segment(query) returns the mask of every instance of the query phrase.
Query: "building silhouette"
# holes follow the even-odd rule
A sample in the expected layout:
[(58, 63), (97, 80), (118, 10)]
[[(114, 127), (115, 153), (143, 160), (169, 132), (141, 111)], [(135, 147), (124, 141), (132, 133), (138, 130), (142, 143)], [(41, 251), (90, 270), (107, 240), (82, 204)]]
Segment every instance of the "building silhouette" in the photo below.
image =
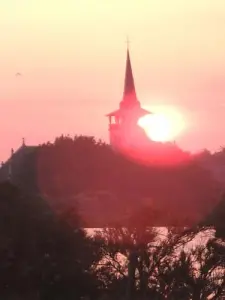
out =
[(146, 110), (142, 108), (137, 96), (135, 86), (130, 57), (129, 48), (128, 46), (127, 49), (126, 66), (125, 75), (124, 90), (122, 99), (119, 104), (119, 108), (116, 110), (106, 115), (109, 120), (109, 128), (110, 144), (116, 149), (120, 149), (127, 146), (131, 146), (132, 144), (137, 142), (136, 137), (141, 134), (142, 129), (137, 125), (139, 118), (150, 113)]
[[(25, 187), (26, 184), (24, 180), (24, 176), (26, 172), (30, 172), (31, 165), (30, 161), (32, 160), (30, 159), (34, 152), (37, 147), (38, 146), (29, 146), (25, 144), (25, 141), (23, 137), (21, 146), (16, 150), (12, 149), (11, 150), (11, 154), (9, 158), (4, 162), (1, 163), (0, 172), (0, 182), (8, 181), (17, 186)], [(33, 181), (33, 177), (32, 179), (30, 175), (26, 176), (29, 180), (30, 181), (28, 185)]]

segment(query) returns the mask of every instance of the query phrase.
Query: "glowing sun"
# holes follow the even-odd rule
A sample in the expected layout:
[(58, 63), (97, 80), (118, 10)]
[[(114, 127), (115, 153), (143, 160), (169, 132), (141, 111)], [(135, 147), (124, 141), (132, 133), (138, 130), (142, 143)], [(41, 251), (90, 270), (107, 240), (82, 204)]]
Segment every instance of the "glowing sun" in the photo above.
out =
[(159, 109), (159, 108), (154, 112), (153, 110), (153, 114), (146, 115), (143, 117), (139, 119), (138, 124), (141, 128), (143, 128), (147, 136), (152, 140), (158, 142), (165, 142), (174, 141), (175, 138), (183, 131), (184, 127), (184, 120), (182, 116), (179, 112), (174, 109), (167, 109), (163, 108)]

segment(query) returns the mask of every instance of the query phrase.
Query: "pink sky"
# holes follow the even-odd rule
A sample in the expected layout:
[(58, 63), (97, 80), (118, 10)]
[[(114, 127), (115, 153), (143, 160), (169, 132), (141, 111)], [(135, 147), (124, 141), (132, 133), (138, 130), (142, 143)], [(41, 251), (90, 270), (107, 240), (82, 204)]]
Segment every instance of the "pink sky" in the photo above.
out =
[[(105, 114), (117, 108), (122, 95), (125, 66), (126, 47), (125, 42), (127, 33), (131, 41), (130, 49), (132, 64), (138, 97), (144, 107), (149, 109), (153, 106), (169, 105), (181, 110), (188, 122), (190, 128), (179, 137), (178, 142), (184, 148), (194, 150), (205, 148), (216, 149), (225, 143), (225, 0), (81, 0), (8, 0), (1, 3), (0, 10), (1, 45), (0, 66), (1, 139), (0, 152), (0, 159), (6, 159), (10, 152), (11, 147), (17, 148), (21, 143), (22, 137), (26, 138), (27, 144), (36, 144), (49, 140), (61, 134), (89, 134), (108, 139), (108, 126)], [(15, 78), (16, 71), (23, 74), (22, 78)]]

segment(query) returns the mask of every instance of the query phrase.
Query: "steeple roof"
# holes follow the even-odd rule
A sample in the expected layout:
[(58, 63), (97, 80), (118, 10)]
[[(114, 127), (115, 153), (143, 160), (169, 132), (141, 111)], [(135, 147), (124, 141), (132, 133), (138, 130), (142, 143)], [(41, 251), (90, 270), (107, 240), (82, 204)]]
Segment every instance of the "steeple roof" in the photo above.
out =
[(137, 98), (135, 87), (134, 80), (131, 63), (129, 49), (128, 45), (127, 48), (126, 66), (125, 73), (124, 88), (123, 97), (121, 101), (120, 100), (120, 105), (119, 109), (108, 114), (106, 116), (110, 117), (113, 116), (122, 116), (128, 113), (126, 112), (134, 109), (139, 111), (139, 115), (142, 116), (151, 113), (146, 110), (142, 108), (141, 107), (140, 103)]
[(133, 75), (131, 63), (130, 57), (129, 48), (127, 48), (126, 69), (125, 74), (124, 90), (123, 97), (123, 101), (128, 101), (130, 102), (137, 101), (137, 99), (135, 87)]

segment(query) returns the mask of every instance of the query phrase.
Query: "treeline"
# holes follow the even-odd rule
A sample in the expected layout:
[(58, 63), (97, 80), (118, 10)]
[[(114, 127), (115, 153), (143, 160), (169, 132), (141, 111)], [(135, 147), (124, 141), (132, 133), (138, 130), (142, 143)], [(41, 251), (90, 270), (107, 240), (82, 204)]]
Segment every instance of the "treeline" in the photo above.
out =
[[(16, 154), (12, 161), (12, 181), (0, 184), (0, 239), (0, 299), (68, 300), (77, 299), (104, 300), (125, 299), (130, 300), (143, 299), (182, 299), (186, 300), (201, 299), (223, 299), (225, 290), (224, 264), (225, 260), (225, 233), (224, 229), (225, 199), (221, 198), (221, 186), (212, 178), (211, 173), (201, 166), (198, 159), (190, 159), (182, 163), (171, 166), (146, 165), (115, 152), (107, 145), (90, 137), (78, 136), (74, 138), (62, 136), (56, 139), (54, 143), (48, 143), (26, 151), (26, 147)], [(95, 227), (96, 223), (103, 228), (94, 234), (93, 230), (85, 231), (83, 227)], [(154, 226), (167, 225), (163, 230)], [(189, 225), (187, 230), (183, 225)]]
[(156, 211), (152, 225), (173, 225), (177, 222), (184, 222), (185, 224), (196, 223), (212, 210), (218, 201), (221, 190), (221, 186), (213, 177), (210, 171), (202, 167), (198, 160), (190, 158), (179, 164), (165, 166), (156, 164), (146, 165), (137, 160), (133, 160), (128, 156), (120, 155), (111, 149), (109, 145), (96, 140), (92, 137), (80, 136), (71, 137), (61, 136), (52, 143), (48, 143), (37, 147), (27, 154), (18, 171), (14, 171), (14, 181), (23, 189), (33, 194), (39, 194), (48, 198), (54, 206), (71, 208), (76, 201), (81, 202), (84, 207), (85, 214), (94, 202), (93, 213), (98, 208), (93, 219), (89, 216), (84, 216), (86, 227), (102, 226), (107, 222), (101, 218), (109, 207), (112, 215), (110, 220), (109, 213), (106, 218), (111, 225), (116, 220), (117, 224), (120, 220), (125, 225), (127, 221), (127, 215), (138, 210), (147, 206)]
[(47, 202), (38, 196), (34, 197), (23, 193), (17, 188), (8, 183), (0, 184), (0, 240), (0, 298), (8, 300), (31, 299), (38, 300), (113, 299), (176, 299), (215, 299), (224, 299), (225, 285), (224, 267), (225, 261), (225, 233), (222, 227), (206, 227), (207, 224), (190, 229), (180, 228), (158, 228), (149, 227), (147, 222), (143, 222), (137, 226), (105, 228), (96, 232), (91, 231), (87, 232), (80, 227), (79, 214), (74, 210), (63, 210), (56, 215)]

